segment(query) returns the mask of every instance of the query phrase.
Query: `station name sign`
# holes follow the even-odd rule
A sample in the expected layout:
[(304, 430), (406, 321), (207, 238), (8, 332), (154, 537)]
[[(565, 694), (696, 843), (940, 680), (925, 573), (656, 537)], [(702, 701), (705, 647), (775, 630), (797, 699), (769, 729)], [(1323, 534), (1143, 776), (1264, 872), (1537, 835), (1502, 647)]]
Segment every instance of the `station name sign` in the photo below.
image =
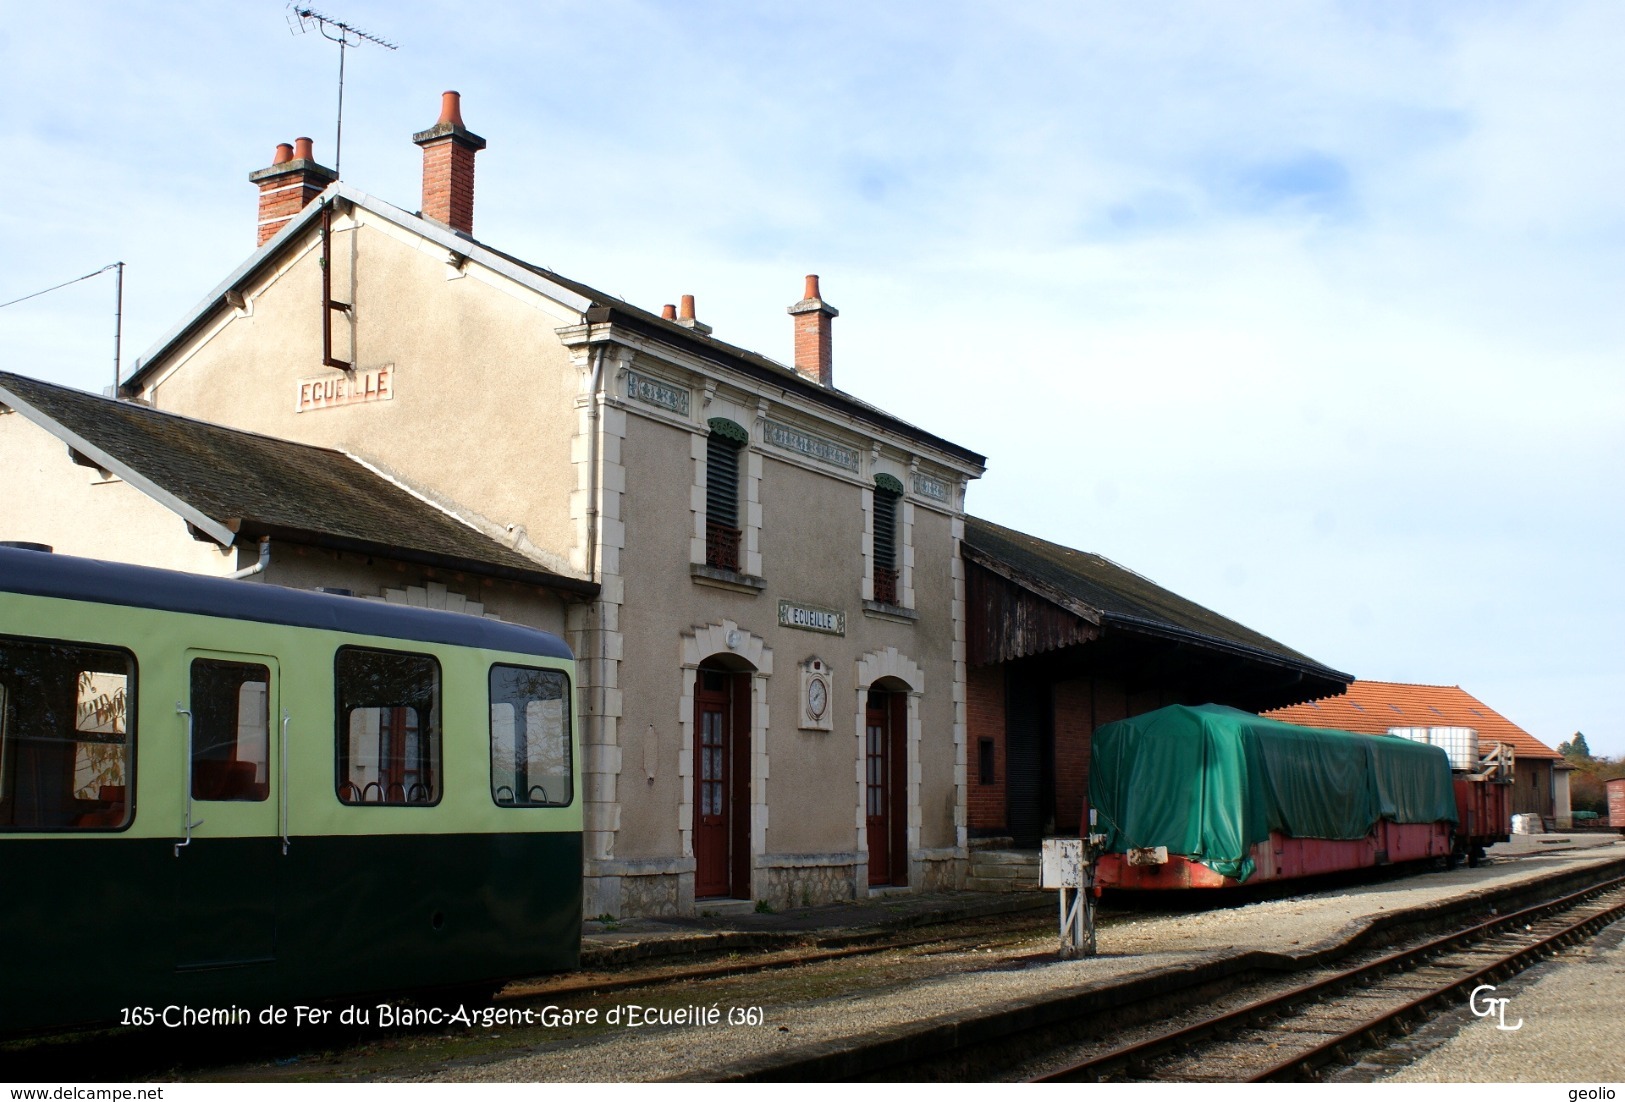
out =
[(781, 626), (838, 635), (845, 635), (845, 613), (841, 611), (780, 599), (778, 619)]
[(373, 369), (356, 371), (297, 380), (295, 412), (300, 413), (320, 409), (389, 400), (393, 399), (394, 369), (393, 364)]

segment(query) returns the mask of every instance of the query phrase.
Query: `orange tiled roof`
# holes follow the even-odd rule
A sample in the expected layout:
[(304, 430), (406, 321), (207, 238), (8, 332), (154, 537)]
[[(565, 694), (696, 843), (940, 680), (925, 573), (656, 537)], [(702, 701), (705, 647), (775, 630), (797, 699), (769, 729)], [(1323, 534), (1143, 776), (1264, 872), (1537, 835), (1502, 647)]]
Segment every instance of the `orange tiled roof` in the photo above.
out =
[(1344, 694), (1265, 712), (1266, 717), (1307, 726), (1324, 727), (1378, 735), (1393, 727), (1458, 726), (1476, 728), (1481, 739), (1510, 743), (1519, 757), (1559, 760), (1559, 754), (1510, 721), (1457, 686), (1421, 685), (1355, 680)]

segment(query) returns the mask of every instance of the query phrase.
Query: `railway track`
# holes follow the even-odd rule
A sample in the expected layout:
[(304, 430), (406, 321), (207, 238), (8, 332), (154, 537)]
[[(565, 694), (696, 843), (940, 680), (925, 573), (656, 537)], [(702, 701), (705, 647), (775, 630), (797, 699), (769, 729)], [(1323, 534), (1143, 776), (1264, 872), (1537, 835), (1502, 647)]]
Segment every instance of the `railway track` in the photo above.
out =
[(1468, 1000), (1474, 989), (1495, 984), (1593, 934), (1625, 915), (1625, 877), (1621, 877), (1349, 967), (1191, 1024), (1099, 1053), (1033, 1079), (1039, 1082), (1091, 1081), (1252, 1082), (1316, 1080), (1327, 1065), (1347, 1061), (1362, 1049), (1376, 1047), (1448, 1007)]
[[(682, 965), (663, 963), (647, 969), (625, 966), (584, 976), (575, 974), (512, 983), (496, 996), (497, 1005), (523, 1004), (543, 999), (600, 994), (747, 975), (885, 953), (920, 950), (922, 955), (986, 948), (992, 950), (1014, 946), (1054, 929), (1054, 917), (1047, 904), (1043, 909), (992, 916), (959, 923), (958, 928), (972, 925), (976, 928), (963, 933), (910, 931), (908, 936), (872, 933), (812, 939), (800, 946), (737, 953), (725, 961)], [(1103, 926), (1122, 920), (1118, 915), (1102, 919)]]
[[(1054, 919), (1047, 905), (1041, 910), (1013, 911), (946, 925), (912, 927), (906, 930), (832, 933), (780, 948), (731, 950), (720, 960), (710, 953), (684, 964), (672, 958), (611, 966), (590, 974), (566, 973), (512, 982), (493, 998), (451, 993), (446, 999), (516, 1009), (554, 1003), (574, 1007), (606, 993), (654, 993), (666, 988), (893, 953), (923, 957), (983, 950), (997, 954), (1050, 932)], [(50, 1032), (0, 1039), (0, 1064), (21, 1079), (42, 1081), (57, 1077), (65, 1066), (85, 1080), (125, 1080), (197, 1072), (247, 1061), (291, 1060), (311, 1052), (354, 1050), (382, 1037), (431, 1036), (441, 1031), (431, 1026), (371, 1030), (337, 1025), (302, 1029), (245, 1028), (154, 1030), (123, 1028), (93, 1028)], [(433, 1003), (441, 1000), (423, 996), (389, 1002)]]

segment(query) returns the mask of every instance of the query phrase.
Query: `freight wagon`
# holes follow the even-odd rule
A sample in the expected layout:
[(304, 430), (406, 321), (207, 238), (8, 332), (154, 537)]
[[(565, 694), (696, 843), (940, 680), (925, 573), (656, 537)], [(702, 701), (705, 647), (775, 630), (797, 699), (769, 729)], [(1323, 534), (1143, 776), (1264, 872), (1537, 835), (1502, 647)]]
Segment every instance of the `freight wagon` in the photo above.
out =
[(1606, 781), (1606, 791), (1609, 826), (1619, 830), (1625, 835), (1625, 778), (1617, 778)]
[(1089, 800), (1103, 844), (1095, 875), (1098, 888), (1147, 889), (1221, 888), (1399, 863), (1478, 857), (1489, 842), (1505, 839), (1510, 818), (1510, 770), (1494, 762), (1480, 773), (1455, 775), (1445, 749), (1411, 738), (1363, 735), (1291, 725), (1230, 708), (1172, 706), (1101, 727), (1094, 735)]

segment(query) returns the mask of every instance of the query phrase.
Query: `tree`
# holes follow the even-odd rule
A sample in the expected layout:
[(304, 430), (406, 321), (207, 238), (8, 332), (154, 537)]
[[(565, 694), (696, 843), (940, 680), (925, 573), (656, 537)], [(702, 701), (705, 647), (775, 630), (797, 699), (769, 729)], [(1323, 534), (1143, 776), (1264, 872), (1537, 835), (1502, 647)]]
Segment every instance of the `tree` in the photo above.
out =
[(1560, 743), (1558, 747), (1558, 752), (1568, 759), (1580, 761), (1589, 761), (1594, 760), (1583, 733), (1577, 731), (1571, 740)]

